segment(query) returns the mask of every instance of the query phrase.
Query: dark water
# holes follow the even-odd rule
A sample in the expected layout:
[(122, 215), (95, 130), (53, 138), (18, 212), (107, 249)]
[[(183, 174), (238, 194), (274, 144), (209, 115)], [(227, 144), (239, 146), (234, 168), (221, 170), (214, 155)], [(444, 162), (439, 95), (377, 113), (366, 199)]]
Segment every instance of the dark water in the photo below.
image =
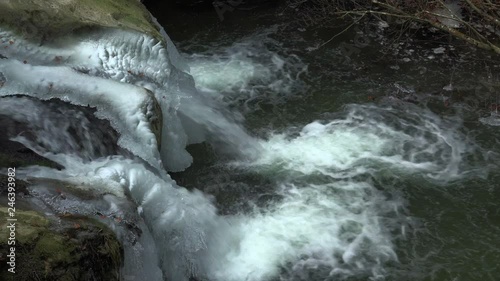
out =
[[(327, 28), (315, 28), (302, 25), (282, 7), (269, 6), (257, 8), (246, 6), (228, 13), (222, 22), (214, 10), (191, 11), (165, 10), (160, 7), (150, 7), (194, 68), (200, 70), (199, 77), (211, 80), (198, 86), (221, 99), (234, 111), (244, 116), (244, 125), (255, 135), (263, 137), (282, 132), (294, 136), (306, 125), (316, 120), (332, 120), (345, 118), (348, 104), (372, 106), (376, 108), (393, 108), (387, 112), (361, 107), (368, 124), (380, 124), (404, 132), (413, 138), (439, 139), (453, 126), (455, 144), (445, 137), (435, 142), (449, 145), (450, 149), (430, 149), (422, 159), (435, 163), (439, 168), (457, 166), (454, 172), (446, 170), (440, 180), (416, 172), (409, 174), (379, 169), (374, 173), (361, 175), (385, 196), (397, 199), (402, 205), (394, 213), (387, 213), (386, 230), (391, 232), (397, 260), (381, 261), (383, 270), (371, 273), (369, 268), (353, 275), (330, 275), (320, 267), (308, 270), (306, 275), (292, 274), (284, 264), (279, 280), (490, 280), (498, 280), (500, 275), (500, 128), (479, 120), (495, 113), (500, 102), (500, 57), (474, 50), (460, 42), (415, 30), (399, 37), (395, 31), (364, 23), (355, 26), (325, 45), (321, 45), (346, 27), (346, 23), (338, 22)], [(274, 187), (284, 177), (278, 173), (257, 173), (233, 169), (227, 166), (229, 160), (205, 144), (190, 147), (195, 160), (191, 169), (173, 176), (181, 185), (200, 189), (215, 196), (221, 213), (228, 214), (251, 211), (256, 205), (262, 208), (282, 199)], [(429, 148), (403, 145), (401, 155), (411, 157), (416, 154), (411, 150)], [(217, 63), (225, 65), (228, 73), (218, 77)], [(418, 133), (419, 128), (427, 126), (438, 128)], [(454, 148), (459, 149), (460, 160), (455, 163)], [(302, 181), (313, 183), (321, 179), (313, 177)], [(222, 85), (212, 82), (217, 79), (226, 81)], [(276, 81), (281, 82), (275, 87), (269, 86)], [(435, 120), (444, 120), (436, 126)], [(239, 80), (249, 82), (238, 85)], [(208, 64), (199, 66), (203, 60)]]

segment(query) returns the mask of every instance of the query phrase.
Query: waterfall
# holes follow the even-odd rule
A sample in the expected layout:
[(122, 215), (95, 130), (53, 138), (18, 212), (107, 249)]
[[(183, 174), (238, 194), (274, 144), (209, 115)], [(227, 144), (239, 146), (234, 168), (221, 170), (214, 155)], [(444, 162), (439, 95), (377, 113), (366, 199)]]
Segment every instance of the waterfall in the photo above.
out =
[[(190, 192), (176, 185), (164, 169), (171, 171), (180, 171), (192, 164), (192, 158), (185, 149), (187, 144), (199, 142), (207, 139), (226, 143), (229, 150), (250, 156), (258, 143), (238, 124), (232, 119), (229, 113), (223, 114), (217, 110), (220, 106), (213, 101), (200, 95), (169, 38), (165, 34), (166, 46), (149, 36), (133, 32), (108, 29), (73, 34), (41, 45), (24, 40), (8, 30), (2, 29), (0, 33), (0, 44), (3, 58), (0, 62), (0, 77), (3, 114), (8, 114), (29, 125), (36, 135), (35, 140), (19, 137), (13, 138), (45, 157), (62, 165), (65, 169), (61, 171), (40, 167), (27, 168), (19, 173), (34, 178), (49, 178), (63, 180), (81, 187), (93, 186), (96, 190), (121, 196), (126, 193), (136, 202), (157, 246), (162, 268), (169, 280), (187, 280), (190, 275), (201, 274), (205, 265), (197, 261), (200, 254), (205, 251), (215, 229), (221, 229), (224, 222), (218, 222), (216, 209), (210, 199), (198, 191)], [(44, 100), (57, 98), (75, 105), (95, 107), (97, 118), (108, 120), (110, 124), (119, 134), (118, 145), (135, 155), (136, 159), (112, 156), (113, 152), (104, 150), (99, 155), (92, 152), (100, 147), (100, 140), (86, 130), (72, 145), (71, 138), (64, 128), (84, 126), (84, 123), (70, 124), (68, 120), (51, 121), (51, 116), (44, 105), (28, 99), (6, 98), (7, 96), (25, 95)], [(157, 133), (151, 125), (162, 117), (161, 143), (157, 143)], [(144, 280), (153, 280), (159, 278), (154, 272)], [(15, 107), (24, 107), (25, 111), (8, 112)], [(76, 145), (80, 141), (89, 145)], [(162, 112), (155, 108), (157, 102)]]
[[(226, 62), (222, 59), (192, 56), (196, 77), (204, 91), (197, 89), (189, 67), (162, 29), (165, 43), (136, 32), (111, 29), (83, 31), (41, 45), (24, 40), (3, 28), (0, 32), (0, 91), (2, 113), (28, 125), (34, 137), (17, 136), (12, 139), (64, 167), (60, 170), (36, 166), (19, 169), (19, 177), (63, 181), (100, 199), (83, 204), (77, 200), (55, 203), (71, 205), (58, 207), (91, 216), (101, 212), (120, 211), (131, 217), (143, 233), (137, 236), (137, 244), (124, 242), (126, 255), (123, 275), (135, 275), (136, 280), (158, 280), (187, 281), (194, 277), (200, 280), (215, 281), (324, 280), (328, 278), (350, 278), (379, 279), (387, 275), (387, 264), (399, 262), (395, 242), (405, 238), (415, 222), (406, 213), (407, 202), (398, 192), (381, 188), (383, 182), (403, 179), (415, 182), (425, 181), (440, 185), (481, 172), (469, 170), (464, 165), (466, 157), (474, 148), (460, 130), (461, 120), (437, 116), (428, 110), (412, 106), (405, 107), (350, 105), (338, 113), (279, 132), (271, 132), (261, 140), (250, 136), (237, 120), (241, 119), (207, 92), (234, 87), (237, 77), (226, 83), (214, 83), (213, 74), (202, 69), (208, 65), (214, 70)], [(178, 185), (167, 172), (186, 170), (194, 161), (185, 146), (206, 140), (233, 157), (220, 168), (226, 173), (269, 179), (269, 194), (276, 196), (263, 206), (255, 204), (252, 209), (220, 215), (213, 197), (197, 189), (188, 190)], [(246, 55), (228, 56), (236, 75), (246, 75), (239, 67), (266, 73), (281, 72), (271, 78), (280, 82), (264, 89), (272, 90), (280, 85), (289, 85), (291, 90), (306, 68), (297, 58), (290, 64), (278, 55), (267, 52), (272, 63), (266, 64), (254, 61)], [(117, 141), (121, 149), (105, 144), (107, 136), (95, 133), (89, 119), (77, 111), (62, 109), (57, 114), (49, 103), (55, 98), (78, 106), (95, 108), (97, 117), (106, 120), (119, 135)], [(260, 73), (244, 78), (271, 82)], [(224, 186), (224, 192), (233, 193), (233, 182)], [(251, 100), (261, 91), (245, 91)], [(43, 202), (46, 190), (40, 189), (37, 194)], [(79, 128), (73, 135), (68, 128)], [(249, 48), (242, 43), (234, 48)], [(154, 126), (162, 123), (161, 131)], [(122, 236), (125, 229), (117, 229)]]

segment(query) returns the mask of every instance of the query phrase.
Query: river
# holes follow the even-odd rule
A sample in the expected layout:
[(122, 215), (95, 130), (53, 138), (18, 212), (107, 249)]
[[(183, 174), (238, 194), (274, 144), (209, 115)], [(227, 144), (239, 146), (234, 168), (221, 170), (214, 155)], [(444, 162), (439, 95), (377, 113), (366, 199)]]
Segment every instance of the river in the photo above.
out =
[[(9, 31), (0, 30), (0, 43), (5, 45), (0, 62), (0, 75), (3, 115), (26, 125), (27, 131), (14, 139), (65, 169), (34, 166), (19, 169), (19, 177), (49, 179), (67, 182), (71, 188), (63, 201), (49, 185), (41, 183), (30, 190), (33, 204), (49, 206), (58, 213), (75, 213), (96, 218), (111, 226), (124, 245), (125, 257), (122, 280), (216, 281), (341, 280), (429, 280), (443, 281), (496, 280), (500, 274), (500, 203), (499, 57), (472, 48), (422, 29), (398, 34), (386, 22), (362, 22), (346, 30), (349, 22), (332, 22), (329, 27), (315, 28), (302, 24), (281, 5), (241, 6), (220, 18), (214, 10), (172, 10), (153, 5), (148, 7), (166, 30), (183, 59), (179, 59), (166, 34), (167, 49), (147, 36), (125, 31), (87, 30), (39, 47), (20, 38), (14, 42)], [(154, 94), (163, 112), (163, 129), (159, 144), (150, 125), (154, 107), (144, 88)], [(95, 122), (91, 109), (49, 100), (54, 98), (96, 108), (98, 118), (111, 121)], [(15, 96), (20, 91), (47, 101)], [(182, 71), (189, 67), (192, 78)], [(118, 222), (107, 217), (121, 217)]]
[[(184, 172), (175, 175), (176, 180), (189, 188), (198, 188), (215, 197), (218, 209), (225, 215), (242, 217), (244, 223), (240, 245), (226, 262), (218, 280), (496, 280), (500, 273), (500, 208), (500, 171), (499, 167), (500, 137), (498, 122), (491, 118), (500, 99), (498, 84), (499, 57), (473, 50), (459, 42), (434, 41), (416, 31), (398, 40), (380, 24), (354, 26), (327, 44), (321, 45), (348, 25), (344, 22), (328, 28), (314, 28), (305, 26), (283, 12), (284, 6), (228, 11), (222, 21), (213, 10), (190, 12), (153, 10), (188, 60), (198, 88), (225, 102), (228, 107), (244, 116), (244, 126), (263, 139), (264, 156), (253, 163), (234, 162), (203, 145), (190, 147), (196, 162)], [(344, 43), (355, 47), (354, 51), (345, 50)], [(487, 84), (497, 81), (494, 87)]]

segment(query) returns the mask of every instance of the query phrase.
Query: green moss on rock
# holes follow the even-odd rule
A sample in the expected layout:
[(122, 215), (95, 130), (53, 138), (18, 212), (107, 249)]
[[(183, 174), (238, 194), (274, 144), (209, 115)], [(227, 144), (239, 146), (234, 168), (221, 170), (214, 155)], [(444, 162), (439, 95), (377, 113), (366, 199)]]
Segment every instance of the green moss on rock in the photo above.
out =
[[(97, 280), (119, 280), (119, 270), (122, 263), (122, 248), (112, 231), (103, 224), (96, 220), (83, 217), (64, 216), (57, 222), (51, 222), (41, 214), (36, 212), (16, 209), (16, 275), (7, 272), (6, 255), (12, 245), (7, 245), (7, 239), (10, 233), (6, 227), (6, 220), (0, 222), (0, 280), (14, 280), (18, 281), (31, 280), (44, 280), (48, 281), (61, 280), (74, 281)], [(0, 208), (0, 216), (7, 217), (7, 208)]]
[[(38, 239), (42, 233), (44, 233), (47, 228), (49, 224), (48, 220), (39, 214), (33, 211), (26, 211), (16, 210), (16, 218), (20, 223), (16, 223), (16, 238), (17, 242), (22, 243), (32, 243)], [(1, 241), (6, 241), (9, 236), (9, 229), (7, 229), (7, 220), (0, 225), (0, 237)], [(8, 209), (3, 207), (0, 210), (0, 216), (6, 218), (8, 217)]]
[(48, 37), (67, 33), (83, 27), (107, 27), (128, 29), (146, 33), (162, 41), (162, 37), (157, 28), (152, 22), (150, 14), (144, 6), (137, 0), (53, 0), (49, 1), (43, 0), (2, 0), (0, 3), (0, 22), (11, 27), (16, 29), (28, 38), (37, 36)]
[(34, 250), (34, 254), (40, 257), (45, 258), (49, 260), (54, 263), (67, 262), (71, 262), (74, 257), (72, 253), (75, 249), (74, 245), (72, 245), (62, 237), (63, 236), (46, 234), (37, 241), (36, 246)]

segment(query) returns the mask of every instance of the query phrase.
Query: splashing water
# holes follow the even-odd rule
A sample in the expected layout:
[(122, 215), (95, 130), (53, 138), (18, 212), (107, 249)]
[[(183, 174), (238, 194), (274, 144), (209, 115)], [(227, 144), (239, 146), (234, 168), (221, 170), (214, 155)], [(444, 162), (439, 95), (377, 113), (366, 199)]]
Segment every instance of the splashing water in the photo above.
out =
[[(405, 173), (422, 173), (429, 178), (447, 180), (457, 179), (464, 176), (461, 166), (465, 154), (474, 150), (474, 146), (466, 142), (466, 138), (459, 134), (460, 121), (455, 119), (447, 120), (441, 118), (427, 110), (417, 109), (409, 107), (403, 112), (399, 109), (388, 107), (348, 105), (346, 119), (339, 119), (329, 122), (314, 122), (304, 127), (298, 134), (297, 138), (291, 138), (289, 134), (280, 134), (271, 136), (269, 140), (263, 143), (265, 153), (253, 165), (263, 166), (275, 170), (294, 171), (305, 175), (318, 173), (328, 175), (334, 178), (342, 178), (347, 171), (362, 166), (362, 172), (368, 172), (375, 167), (381, 167)], [(444, 130), (447, 126), (451, 130)]]
[[(85, 130), (75, 138), (65, 130), (68, 120), (54, 121), (59, 116), (39, 103), (26, 99), (3, 100), (2, 107), (6, 110), (11, 106), (20, 107), (29, 103), (38, 110), (11, 113), (17, 121), (30, 123), (36, 138), (15, 138), (38, 153), (64, 166), (62, 171), (39, 167), (21, 168), (19, 176), (62, 180), (78, 187), (91, 186), (93, 192), (131, 198), (149, 231), (142, 242), (147, 249), (157, 249), (159, 267), (167, 280), (186, 281), (193, 276), (203, 280), (233, 281), (304, 280), (331, 280), (353, 277), (379, 279), (387, 275), (387, 264), (398, 262), (395, 244), (414, 223), (406, 215), (406, 202), (395, 191), (380, 185), (383, 179), (404, 180), (423, 180), (441, 184), (479, 173), (468, 166), (467, 157), (474, 148), (461, 131), (460, 120), (446, 119), (417, 107), (400, 108), (353, 105), (346, 107), (345, 112), (306, 125), (301, 130), (271, 135), (265, 140), (257, 140), (249, 136), (220, 104), (195, 90), (185, 65), (175, 62), (178, 55), (170, 41), (166, 50), (149, 38), (115, 31), (110, 42), (105, 33), (94, 34), (86, 41), (70, 50), (44, 47), (35, 52), (29, 48), (13, 48), (7, 56), (26, 55), (34, 64), (29, 66), (9, 59), (0, 63), (0, 70), (7, 83), (0, 94), (12, 95), (19, 90), (46, 99), (58, 97), (83, 105), (91, 102), (121, 135), (121, 145), (141, 159), (120, 155), (101, 147), (99, 137)], [(267, 94), (285, 95), (296, 92), (300, 74), (307, 69), (297, 57), (284, 57), (273, 51), (262, 52), (249, 41), (272, 42), (253, 39), (237, 43), (215, 54), (193, 54), (190, 60), (191, 70), (198, 87), (207, 94), (220, 92), (229, 104), (238, 100), (275, 99)], [(177, 185), (161, 167), (160, 157), (170, 170), (181, 170), (192, 164), (184, 146), (212, 138), (221, 140), (228, 148), (247, 157), (227, 164), (227, 171), (254, 174), (272, 179), (276, 188), (270, 191), (280, 197), (252, 211), (220, 216), (211, 197), (197, 190), (189, 191)], [(151, 104), (143, 87), (149, 89), (161, 103), (164, 123), (162, 153), (158, 152), (148, 120)], [(161, 280), (158, 270), (152, 270), (151, 275), (144, 271), (143, 280)], [(56, 66), (52, 56), (61, 52), (66, 66)], [(186, 100), (172, 107), (171, 95), (181, 95)], [(132, 92), (129, 101), (120, 97), (121, 92)], [(138, 59), (124, 59), (124, 53), (134, 53)], [(0, 32), (0, 39), (6, 42), (10, 35)], [(50, 81), (56, 81), (61, 88), (52, 88)], [(36, 116), (41, 114), (51, 121), (44, 122)], [(47, 141), (50, 137), (57, 141), (55, 147)], [(25, 74), (34, 79), (22, 83)], [(22, 47), (29, 43), (16, 41)], [(231, 185), (223, 187), (231, 193)]]
[[(26, 97), (5, 97), (1, 99), (0, 108), (0, 114), (8, 116), (14, 120), (27, 125), (33, 132), (30, 134), (20, 134), (12, 139), (26, 145), (32, 144), (37, 151), (45, 153), (70, 154), (76, 154), (83, 159), (90, 160), (116, 153), (119, 149), (116, 147), (117, 137), (113, 132), (105, 132), (99, 126), (99, 121), (94, 118), (90, 121), (89, 116), (92, 112), (85, 113), (82, 109), (78, 110), (66, 106), (61, 102), (52, 101), (49, 103)], [(31, 142), (26, 139), (31, 137), (34, 138)], [(100, 124), (103, 128), (105, 124)], [(103, 140), (98, 142), (94, 140)]]
[[(376, 185), (377, 180), (382, 177), (405, 177), (416, 175), (430, 181), (444, 182), (468, 175), (464, 163), (464, 155), (469, 153), (464, 144), (466, 138), (459, 132), (456, 120), (445, 120), (419, 108), (407, 109), (405, 118), (392, 119), (399, 109), (370, 106), (350, 105), (344, 115), (327, 122), (312, 122), (299, 131), (270, 136), (268, 140), (262, 140), (258, 157), (253, 160), (232, 162), (228, 168), (266, 175), (278, 175), (274, 192), (281, 198), (251, 212), (225, 216), (219, 216), (211, 198), (198, 191), (189, 191), (176, 185), (167, 174), (157, 175), (138, 161), (120, 157), (102, 158), (87, 162), (76, 156), (56, 154), (45, 156), (65, 166), (65, 170), (58, 171), (47, 168), (27, 169), (23, 172), (31, 177), (55, 178), (111, 192), (122, 189), (135, 201), (159, 251), (162, 269), (169, 280), (187, 280), (193, 275), (204, 280), (236, 281), (241, 280), (258, 281), (273, 280), (279, 276), (285, 280), (308, 280), (316, 278), (344, 278), (348, 276), (383, 277), (386, 273), (385, 265), (389, 262), (398, 262), (394, 242), (403, 236), (412, 222), (405, 214), (405, 201), (399, 196)], [(231, 192), (229, 185), (226, 192)]]
[(271, 28), (237, 40), (225, 46), (214, 46), (204, 51), (199, 51), (195, 42), (185, 46), (186, 50), (193, 49), (193, 54), (186, 55), (190, 68), (190, 74), (194, 77), (197, 89), (231, 105), (244, 103), (243, 112), (255, 110), (255, 103), (264, 101), (275, 103), (280, 103), (284, 102), (293, 95), (298, 95), (307, 88), (301, 78), (307, 74), (307, 66), (297, 55), (285, 53), (279, 42), (271, 38), (272, 34), (276, 32), (276, 28)]
[(239, 246), (231, 250), (214, 268), (212, 280), (270, 280), (280, 274), (282, 280), (327, 280), (351, 276), (379, 278), (386, 274), (385, 263), (398, 261), (393, 241), (404, 236), (413, 223), (405, 214), (405, 202), (399, 195), (376, 184), (382, 178), (410, 178), (415, 175), (429, 181), (443, 183), (461, 178), (469, 174), (464, 165), (464, 158), (470, 151), (465, 148), (466, 139), (458, 130), (457, 120), (444, 120), (428, 111), (416, 108), (405, 110), (405, 117), (398, 119), (392, 118), (394, 114), (401, 113), (399, 109), (373, 106), (352, 105), (347, 107), (345, 117), (326, 122), (314, 122), (306, 126), (298, 133), (271, 135), (268, 140), (262, 142), (263, 149), (258, 160), (251, 162), (236, 162), (231, 164), (232, 168), (249, 170), (272, 177), (280, 174), (276, 192), (282, 199), (250, 214), (237, 216), (233, 223), (239, 236)]

